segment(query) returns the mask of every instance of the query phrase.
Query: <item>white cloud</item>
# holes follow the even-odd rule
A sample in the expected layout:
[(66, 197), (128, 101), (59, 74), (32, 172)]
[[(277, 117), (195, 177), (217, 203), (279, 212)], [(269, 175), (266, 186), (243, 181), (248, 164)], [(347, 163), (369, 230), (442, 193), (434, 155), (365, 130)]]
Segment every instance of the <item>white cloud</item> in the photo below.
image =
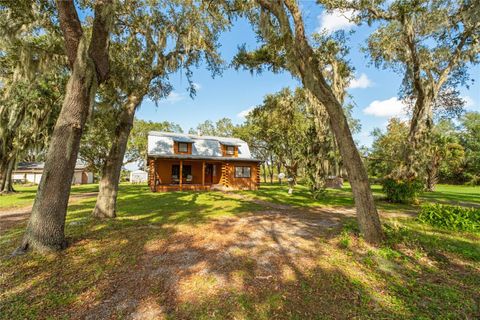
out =
[(192, 83), (193, 88), (197, 91), (198, 91), (203, 87), (198, 83), (194, 83), (196, 82)]
[(319, 25), (316, 30), (318, 32), (325, 30), (329, 33), (339, 30), (344, 30), (351, 29), (356, 24), (350, 21), (354, 14), (354, 10), (348, 10), (342, 11), (338, 10), (334, 10), (330, 12), (325, 11), (320, 14), (317, 18)]
[(353, 78), (349, 84), (348, 88), (351, 89), (361, 88), (362, 89), (366, 88), (371, 87), (373, 83), (372, 82), (365, 73), (362, 73), (359, 78), (354, 79)]
[(462, 96), (461, 98), (463, 99), (465, 103), (464, 107), (468, 110), (472, 110), (475, 109), (476, 105), (474, 99), (469, 96)]
[(406, 111), (405, 104), (401, 101), (396, 98), (398, 97), (393, 97), (386, 100), (376, 100), (370, 103), (371, 104), (362, 111), (366, 114), (371, 115), (378, 117), (393, 117), (398, 116), (402, 117), (406, 115)]
[(249, 108), (242, 111), (237, 114), (237, 117), (242, 118), (244, 118), (249, 115), (249, 114), (255, 107), (253, 106)]
[(179, 93), (175, 91), (173, 91), (165, 98), (167, 99), (163, 100), (164, 102), (173, 103), (171, 104), (184, 100), (185, 98), (185, 96), (184, 95)]

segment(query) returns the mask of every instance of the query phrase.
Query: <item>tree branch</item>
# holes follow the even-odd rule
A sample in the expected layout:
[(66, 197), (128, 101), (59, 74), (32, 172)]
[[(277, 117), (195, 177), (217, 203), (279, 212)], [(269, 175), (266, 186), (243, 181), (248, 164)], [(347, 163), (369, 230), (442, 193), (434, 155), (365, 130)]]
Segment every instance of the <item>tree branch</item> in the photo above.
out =
[(100, 83), (106, 80), (108, 76), (109, 70), (108, 42), (109, 38), (110, 21), (112, 6), (112, 0), (97, 0), (95, 7), (95, 13), (92, 31), (92, 36), (89, 48), (89, 55), (95, 63), (95, 65), (98, 81)]
[(409, 20), (404, 16), (401, 21), (405, 35), (408, 48), (409, 48), (410, 56), (412, 61), (413, 71), (413, 84), (417, 92), (418, 99), (422, 99), (425, 95), (425, 89), (422, 81), (421, 74), (421, 64), (419, 58), (415, 41), (415, 36), (413, 22)]
[(458, 62), (462, 54), (462, 50), (466, 43), (468, 39), (472, 34), (478, 28), (478, 24), (464, 31), (459, 42), (451, 56), (446, 67), (441, 71), (435, 88), (437, 92), (439, 91), (444, 82), (447, 80), (449, 74), (453, 68)]
[(62, 31), (65, 42), (65, 48), (67, 56), (69, 61), (70, 67), (73, 67), (74, 62), (76, 58), (78, 45), (83, 34), (82, 28), (73, 0), (57, 0), (56, 3), (57, 3), (58, 13), (60, 23), (60, 27)]
[(293, 40), (293, 36), (288, 17), (285, 12), (283, 8), (283, 2), (280, 0), (257, 0), (260, 5), (263, 9), (268, 11), (272, 13), (276, 18), (279, 21), (281, 30), (284, 36), (289, 38), (289, 40)]

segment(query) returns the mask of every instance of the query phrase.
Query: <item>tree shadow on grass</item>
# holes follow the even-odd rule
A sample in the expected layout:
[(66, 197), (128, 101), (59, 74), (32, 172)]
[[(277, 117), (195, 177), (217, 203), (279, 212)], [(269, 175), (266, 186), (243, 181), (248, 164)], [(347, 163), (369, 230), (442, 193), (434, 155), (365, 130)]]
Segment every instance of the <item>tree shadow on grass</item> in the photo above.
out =
[(216, 318), (224, 319), (237, 318), (312, 318), (316, 317), (349, 318), (364, 314), (375, 315), (389, 315), (394, 318), (399, 316), (387, 306), (377, 303), (365, 286), (336, 267), (317, 266), (317, 261), (326, 253), (316, 245), (326, 231), (317, 221), (318, 215), (307, 219), (305, 215), (275, 214), (258, 212), (248, 216), (220, 220), (197, 227), (185, 226), (162, 240), (154, 239), (146, 243), (141, 261), (125, 278), (120, 284), (117, 278), (103, 287), (101, 296), (109, 297), (87, 310), (83, 309), (76, 316), (89, 319), (98, 316), (109, 318), (113, 316), (132, 318), (162, 318), (183, 319)]
[(479, 239), (468, 241), (441, 236), (424, 231), (408, 225), (394, 231), (387, 225), (387, 232), (390, 245), (376, 250), (362, 250), (353, 245), (348, 248), (349, 254), (366, 272), (384, 281), (388, 285), (386, 292), (403, 303), (404, 309), (415, 318), (428, 318), (435, 317), (472, 319), (478, 317), (480, 310), (480, 293), (477, 289), (480, 285), (480, 275), (478, 271), (478, 261), (480, 250)]
[(434, 191), (435, 192), (426, 192), (422, 193), (421, 198), (425, 200), (451, 204), (463, 205), (472, 206), (480, 206), (480, 195), (473, 192), (470, 193), (462, 192)]
[[(14, 259), (8, 259), (0, 261), (0, 318), (5, 319), (46, 317), (69, 313), (68, 308), (86, 293), (96, 287), (96, 282), (101, 279), (122, 279), (122, 273), (127, 274), (130, 269), (136, 267), (137, 259), (143, 254), (145, 244), (152, 239), (161, 239), (176, 232), (175, 225), (185, 225), (194, 226), (206, 222), (220, 210), (221, 215), (233, 215), (257, 208), (247, 201), (224, 200), (220, 194), (194, 193), (137, 194), (124, 193), (119, 198), (118, 206), (119, 210), (117, 219), (100, 221), (93, 219), (90, 215), (95, 203), (95, 199), (84, 200), (69, 206), (66, 224), (66, 235), (70, 245), (66, 250), (56, 255), (43, 256), (34, 253)], [(0, 256), (8, 256), (18, 244), (24, 231), (23, 226), (7, 230), (0, 238)], [(48, 293), (47, 297), (39, 300), (42, 295)], [(95, 289), (100, 294), (104, 291)]]
[[(339, 248), (335, 241), (347, 217), (336, 210), (285, 211), (262, 207), (245, 200), (228, 198), (219, 193), (179, 193), (158, 194), (122, 194), (119, 199), (118, 219), (97, 221), (89, 217), (96, 201), (90, 200), (69, 206), (66, 231), (72, 245), (59, 255), (46, 257), (34, 254), (13, 260), (1, 261), (0, 294), (0, 319), (12, 319), (60, 317), (94, 319), (122, 318), (223, 319), (239, 318), (266, 319), (274, 318), (297, 319), (326, 318), (338, 319), (355, 318), (402, 318), (429, 317), (435, 312), (446, 313), (461, 308), (467, 317), (473, 314), (471, 300), (476, 295), (467, 290), (463, 296), (459, 291), (467, 285), (465, 274), (475, 278), (475, 273), (469, 269), (454, 270), (443, 260), (442, 268), (432, 269), (430, 265), (401, 252), (389, 258), (363, 250)], [(10, 241), (2, 242), (10, 253), (12, 240), (19, 240), (15, 230), (9, 230)], [(453, 287), (431, 298), (431, 294), (447, 287), (444, 283)], [(459, 308), (441, 301), (449, 297)], [(433, 242), (421, 243), (432, 251)], [(407, 234), (398, 242), (405, 242), (412, 237)]]

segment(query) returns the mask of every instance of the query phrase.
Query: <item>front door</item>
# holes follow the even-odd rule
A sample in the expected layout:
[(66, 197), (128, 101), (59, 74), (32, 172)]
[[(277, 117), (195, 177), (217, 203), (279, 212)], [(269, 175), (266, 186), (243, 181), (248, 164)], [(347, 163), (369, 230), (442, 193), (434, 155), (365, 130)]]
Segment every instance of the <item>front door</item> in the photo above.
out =
[(210, 184), (214, 183), (213, 182), (213, 164), (206, 164), (205, 173), (205, 183)]

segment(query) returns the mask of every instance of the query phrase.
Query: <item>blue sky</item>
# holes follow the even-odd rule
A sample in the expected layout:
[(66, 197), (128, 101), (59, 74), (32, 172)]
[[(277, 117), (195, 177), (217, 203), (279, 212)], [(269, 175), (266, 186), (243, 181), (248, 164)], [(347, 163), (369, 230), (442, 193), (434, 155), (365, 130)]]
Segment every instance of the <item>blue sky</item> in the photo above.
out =
[[(277, 74), (265, 72), (259, 75), (252, 75), (246, 71), (225, 70), (222, 75), (213, 79), (206, 68), (201, 67), (194, 72), (193, 79), (198, 86), (197, 94), (193, 101), (189, 96), (187, 90), (188, 83), (185, 77), (178, 74), (171, 77), (174, 90), (168, 98), (160, 102), (157, 107), (152, 101), (146, 99), (137, 113), (137, 118), (155, 121), (170, 121), (180, 124), (184, 131), (208, 119), (215, 121), (224, 117), (231, 118), (234, 123), (240, 123), (244, 120), (241, 116), (254, 106), (260, 104), (266, 94), (276, 92), (285, 87), (296, 87), (300, 83), (287, 73)], [(355, 31), (348, 42), (351, 49), (349, 57), (355, 69), (355, 78), (349, 90), (356, 105), (353, 116), (361, 120), (362, 130), (355, 138), (360, 145), (370, 146), (373, 138), (369, 135), (375, 127), (384, 128), (390, 117), (401, 113), (402, 109), (401, 103), (396, 99), (401, 80), (400, 76), (389, 70), (381, 70), (369, 65), (368, 59), (360, 52), (360, 48), (373, 29), (366, 26), (357, 27), (352, 25), (341, 15), (323, 13), (315, 1), (301, 1), (307, 31), (310, 35), (325, 26), (328, 30), (344, 29)], [(225, 61), (229, 63), (237, 51), (238, 45), (245, 43), (250, 50), (257, 46), (251, 26), (245, 20), (238, 20), (232, 29), (221, 36), (220, 41), (222, 46), (220, 51)], [(471, 69), (471, 76), (477, 80), (469, 89), (461, 88), (461, 94), (467, 100), (467, 110), (480, 111), (480, 66)]]

